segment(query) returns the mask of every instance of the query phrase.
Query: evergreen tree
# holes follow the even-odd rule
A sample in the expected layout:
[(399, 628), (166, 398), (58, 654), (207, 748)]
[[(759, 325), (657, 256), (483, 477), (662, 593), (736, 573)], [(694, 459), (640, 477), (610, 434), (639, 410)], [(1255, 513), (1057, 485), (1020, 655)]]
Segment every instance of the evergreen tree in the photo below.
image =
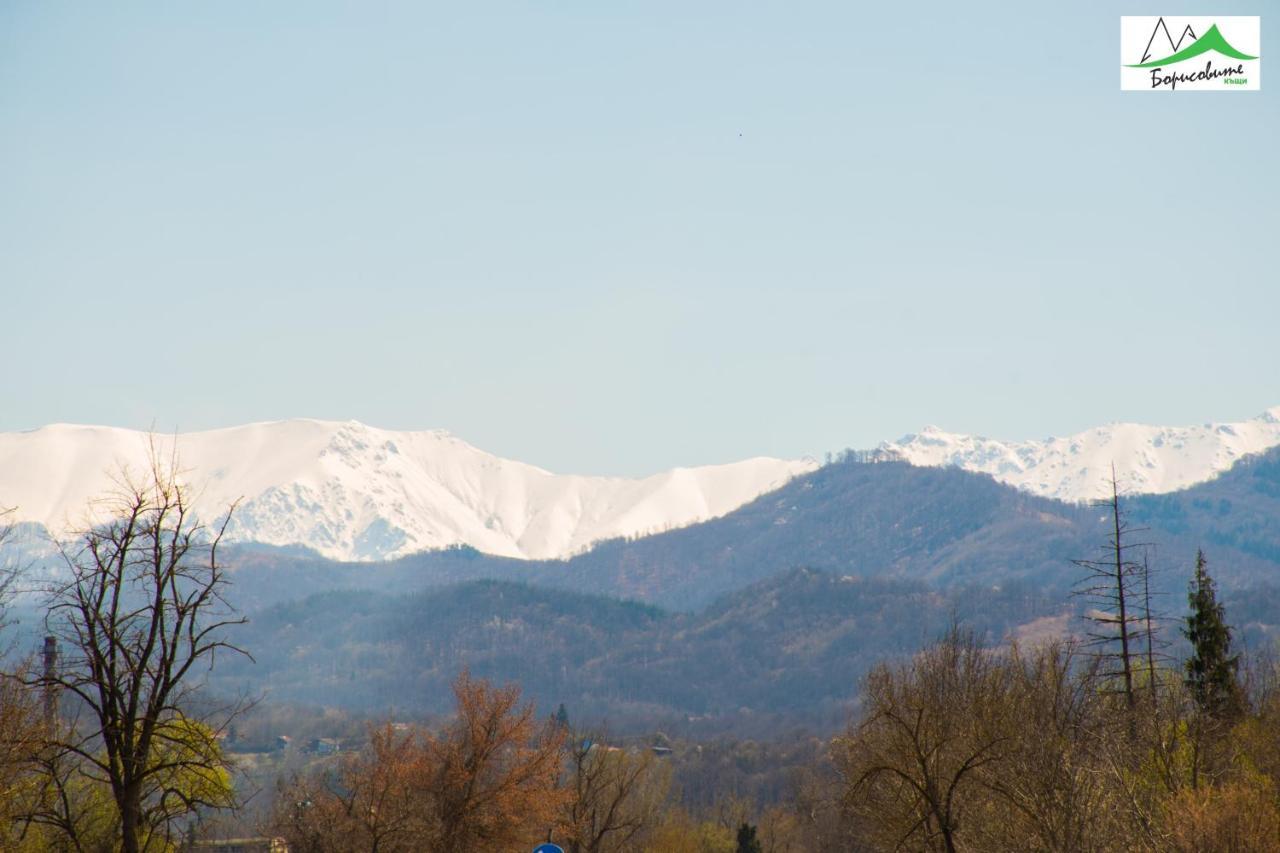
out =
[(565, 705), (561, 703), (553, 718), (556, 724), (563, 729), (569, 729), (569, 719)]
[(737, 853), (763, 853), (763, 849), (760, 842), (757, 837), (757, 827), (743, 822), (740, 827), (737, 834)]
[(1211, 717), (1229, 716), (1238, 710), (1240, 701), (1237, 674), (1239, 655), (1231, 655), (1231, 631), (1225, 620), (1225, 609), (1216, 596), (1216, 584), (1207, 571), (1207, 563), (1202, 551), (1198, 551), (1194, 576), (1190, 586), (1188, 598), (1191, 612), (1187, 617), (1183, 633), (1191, 643), (1192, 653), (1186, 664), (1186, 684), (1199, 708)]

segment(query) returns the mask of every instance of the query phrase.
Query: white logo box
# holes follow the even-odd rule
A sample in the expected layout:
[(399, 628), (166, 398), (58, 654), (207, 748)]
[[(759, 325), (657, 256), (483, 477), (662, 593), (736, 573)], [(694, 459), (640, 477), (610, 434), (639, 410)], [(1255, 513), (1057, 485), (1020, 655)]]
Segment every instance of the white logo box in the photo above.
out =
[[(1258, 91), (1261, 86), (1261, 25), (1259, 16), (1122, 16), (1120, 20), (1120, 41), (1121, 89), (1127, 91), (1183, 92), (1188, 91)], [(1174, 63), (1161, 63), (1158, 67), (1138, 68), (1133, 66), (1165, 59), (1185, 50), (1198, 54)], [(1232, 51), (1254, 58), (1249, 59), (1228, 55)]]

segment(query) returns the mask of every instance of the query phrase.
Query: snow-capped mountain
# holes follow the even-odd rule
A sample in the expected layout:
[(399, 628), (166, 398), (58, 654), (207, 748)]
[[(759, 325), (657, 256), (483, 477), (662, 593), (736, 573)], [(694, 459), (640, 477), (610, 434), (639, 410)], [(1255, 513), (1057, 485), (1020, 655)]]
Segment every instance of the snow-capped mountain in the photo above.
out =
[[(641, 479), (561, 475), (486, 453), (443, 431), (388, 431), (356, 423), (299, 419), (184, 434), (177, 437), (177, 453), (187, 481), (197, 490), (196, 511), (210, 521), (239, 499), (231, 530), (235, 540), (283, 546), (303, 545), (336, 560), (374, 560), (461, 544), (494, 555), (531, 559), (567, 557), (607, 538), (643, 535), (720, 516), (816, 467), (814, 461), (755, 458), (730, 464), (676, 469)], [(1243, 456), (1280, 445), (1280, 406), (1249, 421), (1188, 427), (1113, 424), (1062, 438), (1013, 442), (944, 432), (934, 426), (879, 447), (916, 465), (962, 467), (1040, 495), (1076, 502), (1103, 495), (1113, 462), (1124, 492), (1166, 493), (1212, 478)], [(24, 432), (0, 433), (0, 508), (18, 508), (7, 520), (39, 524), (56, 536), (84, 527), (92, 502), (111, 492), (122, 463), (137, 472), (147, 463), (148, 434), (109, 427), (55, 425)], [(158, 451), (169, 454), (174, 438), (157, 436)]]
[[(556, 475), (533, 466), (496, 457), (442, 431), (396, 432), (359, 424), (301, 419), (182, 434), (176, 442), (184, 478), (197, 490), (196, 511), (207, 520), (219, 516), (233, 500), (242, 499), (230, 530), (236, 540), (276, 545), (304, 545), (332, 559), (371, 560), (462, 543), (491, 554), (530, 559), (565, 557), (606, 538), (644, 534), (719, 516), (815, 467), (811, 460), (750, 459), (730, 464), (676, 469), (641, 479)], [(123, 462), (137, 472), (147, 460), (148, 434), (109, 427), (54, 425), (30, 431), (0, 434), (0, 507), (18, 507), (13, 520), (38, 522), (54, 534), (83, 527), (89, 502), (113, 490), (112, 476)], [(157, 437), (160, 452), (169, 453), (174, 438)]]
[(919, 466), (957, 466), (967, 470), (987, 473), (1000, 481), (1039, 495), (1070, 501), (1087, 500), (1105, 495), (1113, 462), (1121, 489), (1128, 493), (1162, 493), (1178, 490), (1212, 478), (1242, 457), (1280, 444), (1280, 405), (1244, 422), (1184, 427), (1166, 427), (1124, 423), (1107, 425), (1061, 438), (1014, 442), (949, 433), (932, 426), (879, 447)]

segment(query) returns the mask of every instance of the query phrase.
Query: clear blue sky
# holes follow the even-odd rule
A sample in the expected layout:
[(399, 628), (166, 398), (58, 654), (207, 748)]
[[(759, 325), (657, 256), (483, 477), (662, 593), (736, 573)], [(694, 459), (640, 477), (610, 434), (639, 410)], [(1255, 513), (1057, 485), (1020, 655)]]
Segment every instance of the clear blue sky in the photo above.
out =
[(1280, 59), (1268, 61), (1280, 23), (1259, 3), (1133, 3), (1126, 13), (1263, 14), (1264, 91), (1252, 94), (1156, 96), (1118, 91), (1116, 4), (939, 3), (685, 3), (3, 3), (0, 18), (0, 430), (64, 421), (188, 430), (299, 416), (358, 420), (392, 428), (447, 428), (483, 448), (562, 471), (630, 474), (759, 454), (789, 456), (874, 443), (929, 424), (1007, 438), (1044, 437), (1114, 420), (1183, 423), (1246, 418), (1280, 401)]

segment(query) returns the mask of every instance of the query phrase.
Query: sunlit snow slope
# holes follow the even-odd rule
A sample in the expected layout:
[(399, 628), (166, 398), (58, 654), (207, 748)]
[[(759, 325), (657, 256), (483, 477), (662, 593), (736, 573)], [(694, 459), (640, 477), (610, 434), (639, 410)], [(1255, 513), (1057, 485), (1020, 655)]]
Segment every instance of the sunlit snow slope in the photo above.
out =
[[(199, 489), (196, 508), (210, 520), (240, 497), (231, 532), (236, 540), (276, 545), (303, 545), (334, 559), (375, 560), (462, 543), (491, 554), (533, 559), (565, 557), (606, 538), (646, 534), (722, 515), (816, 466), (812, 461), (757, 458), (724, 465), (677, 469), (641, 479), (556, 475), (533, 466), (492, 456), (442, 431), (394, 432), (355, 423), (298, 419), (184, 434), (176, 442), (187, 480)], [(948, 433), (933, 427), (880, 446), (919, 466), (953, 466), (984, 473), (1027, 491), (1064, 500), (1084, 500), (1103, 494), (1114, 462), (1124, 492), (1161, 494), (1212, 478), (1242, 457), (1280, 444), (1280, 406), (1246, 422), (1184, 427), (1113, 424), (1062, 438), (1014, 442)], [(10, 520), (39, 522), (56, 535), (83, 526), (92, 500), (110, 492), (121, 463), (139, 472), (147, 460), (147, 434), (108, 427), (54, 425), (26, 432), (0, 433), (0, 508), (18, 507)], [(169, 453), (173, 438), (159, 437), (161, 453)]]
[[(641, 479), (555, 475), (533, 466), (492, 456), (442, 431), (394, 432), (355, 423), (298, 419), (180, 435), (176, 445), (187, 480), (200, 489), (196, 507), (201, 516), (212, 519), (234, 499), (244, 498), (232, 521), (234, 539), (276, 545), (304, 545), (335, 559), (371, 560), (463, 543), (486, 553), (522, 558), (557, 558), (577, 552), (602, 539), (648, 533), (721, 515), (815, 467), (813, 462), (758, 458), (722, 465), (677, 469)], [(122, 462), (137, 472), (146, 464), (147, 434), (108, 427), (54, 425), (30, 431), (0, 434), (0, 508), (17, 506), (16, 520), (38, 522), (55, 533), (84, 526), (88, 502), (112, 490), (112, 474)], [(158, 439), (167, 454), (173, 437)]]
[(1166, 427), (1124, 423), (1100, 427), (1065, 437), (1034, 441), (1012, 442), (948, 433), (933, 427), (880, 446), (915, 464), (925, 466), (955, 466), (992, 475), (995, 479), (1043, 496), (1073, 501), (1090, 499), (1104, 495), (1113, 462), (1120, 486), (1126, 493), (1162, 493), (1178, 490), (1216, 476), (1245, 455), (1262, 451), (1280, 444), (1280, 407), (1273, 407), (1254, 419), (1242, 422), (1183, 427)]

